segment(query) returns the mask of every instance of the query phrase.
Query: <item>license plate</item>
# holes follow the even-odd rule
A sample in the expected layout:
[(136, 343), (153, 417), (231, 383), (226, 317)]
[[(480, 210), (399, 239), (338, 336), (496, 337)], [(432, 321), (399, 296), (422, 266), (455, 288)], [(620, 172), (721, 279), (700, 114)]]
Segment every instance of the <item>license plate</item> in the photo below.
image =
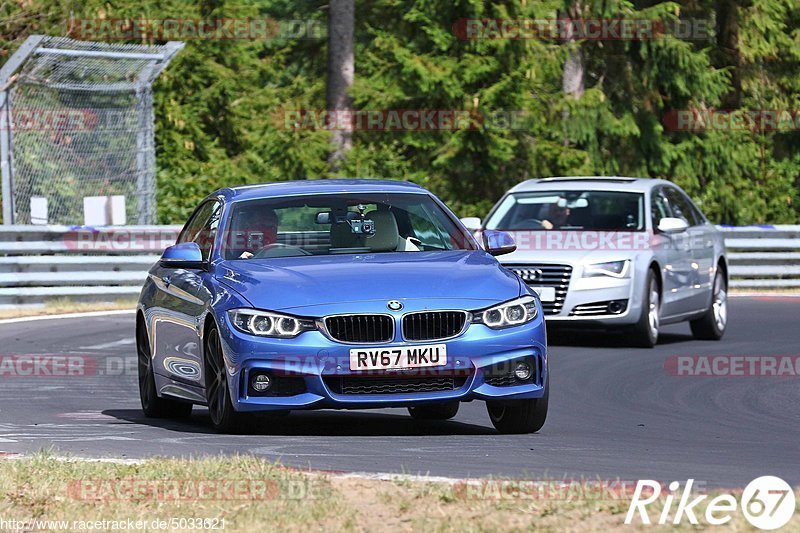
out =
[(537, 292), (542, 302), (554, 302), (556, 298), (556, 293), (554, 287), (530, 287)]
[(446, 344), (431, 345), (406, 346), (377, 348), (359, 348), (350, 350), (350, 370), (399, 369), (444, 366), (447, 361)]

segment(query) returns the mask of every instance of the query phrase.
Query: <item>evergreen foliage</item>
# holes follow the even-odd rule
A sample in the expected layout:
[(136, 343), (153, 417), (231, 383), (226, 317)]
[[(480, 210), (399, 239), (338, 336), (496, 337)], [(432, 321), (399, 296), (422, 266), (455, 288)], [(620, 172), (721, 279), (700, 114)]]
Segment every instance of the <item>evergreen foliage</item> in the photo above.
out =
[[(652, 0), (356, 0), (356, 80), (352, 90), (356, 110), (465, 110), (474, 116), (471, 128), (437, 131), (358, 131), (340, 175), (408, 179), (434, 190), (462, 216), (482, 216), (507, 188), (525, 179), (555, 175), (614, 174), (666, 178), (686, 188), (715, 223), (800, 223), (800, 109), (800, 4), (795, 0), (701, 0), (674, 2)], [(6, 60), (30, 33), (76, 36), (81, 19), (248, 18), (315, 21), (324, 34), (301, 39), (233, 40), (191, 40), (157, 82), (155, 89), (159, 223), (181, 223), (201, 197), (216, 188), (234, 184), (333, 177), (328, 165), (329, 131), (290, 127), (289, 111), (325, 109), (326, 42), (324, 35), (327, 2), (320, 0), (141, 0), (135, 3), (98, 0), (15, 0), (0, 3), (0, 63)], [(708, 38), (684, 39), (669, 35), (647, 40), (463, 39), (453, 27), (461, 19), (554, 19), (577, 10), (583, 18), (648, 19), (671, 25), (680, 19), (708, 21)], [(669, 115), (686, 109), (739, 111), (784, 110), (792, 118), (767, 129), (676, 131), (667, 127)], [(578, 98), (562, 93), (563, 66), (570, 53), (580, 49), (585, 65), (585, 92)], [(488, 118), (514, 118), (512, 125)]]

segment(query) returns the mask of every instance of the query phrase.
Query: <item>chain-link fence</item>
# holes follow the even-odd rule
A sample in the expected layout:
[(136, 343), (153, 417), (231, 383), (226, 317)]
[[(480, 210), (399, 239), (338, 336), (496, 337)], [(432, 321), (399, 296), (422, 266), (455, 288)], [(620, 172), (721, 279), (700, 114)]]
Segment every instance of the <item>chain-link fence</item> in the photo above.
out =
[(155, 159), (151, 84), (183, 45), (177, 41), (158, 46), (95, 43), (56, 37), (32, 36), (0, 70), (0, 124), (3, 171), (3, 223), (83, 224), (87, 198), (100, 199), (104, 209), (119, 211), (123, 205), (126, 223), (151, 224), (156, 222), (155, 195)]

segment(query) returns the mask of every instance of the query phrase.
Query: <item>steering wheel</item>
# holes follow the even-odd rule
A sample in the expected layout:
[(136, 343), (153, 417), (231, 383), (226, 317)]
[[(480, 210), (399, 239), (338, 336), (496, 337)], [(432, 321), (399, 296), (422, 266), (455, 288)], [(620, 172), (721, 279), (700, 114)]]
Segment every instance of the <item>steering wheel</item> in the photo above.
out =
[[(515, 228), (513, 229), (533, 229), (544, 228), (543, 220), (532, 218), (529, 219), (525, 219), (518, 222), (514, 224)], [(537, 226), (539, 227), (530, 228), (531, 225)]]
[[(275, 257), (289, 257), (299, 255), (311, 256), (312, 254), (306, 250), (297, 246), (290, 245), (279, 243), (275, 243), (264, 246), (252, 257), (257, 259)], [(273, 255), (272, 251), (299, 252), (295, 254), (291, 253), (279, 253)]]

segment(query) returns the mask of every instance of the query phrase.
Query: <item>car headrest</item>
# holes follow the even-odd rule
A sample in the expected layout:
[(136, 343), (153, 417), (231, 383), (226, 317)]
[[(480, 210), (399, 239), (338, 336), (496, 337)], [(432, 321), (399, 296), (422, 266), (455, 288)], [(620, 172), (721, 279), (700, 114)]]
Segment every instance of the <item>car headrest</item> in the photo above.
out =
[(394, 251), (398, 248), (399, 234), (398, 226), (394, 214), (389, 211), (383, 210), (374, 210), (365, 214), (365, 219), (373, 220), (375, 228), (375, 232), (373, 236), (366, 239), (366, 243), (371, 251), (378, 252)]
[(352, 233), (350, 225), (344, 222), (340, 223), (332, 223), (330, 230), (330, 248), (341, 248), (362, 247), (364, 245), (360, 236)]

